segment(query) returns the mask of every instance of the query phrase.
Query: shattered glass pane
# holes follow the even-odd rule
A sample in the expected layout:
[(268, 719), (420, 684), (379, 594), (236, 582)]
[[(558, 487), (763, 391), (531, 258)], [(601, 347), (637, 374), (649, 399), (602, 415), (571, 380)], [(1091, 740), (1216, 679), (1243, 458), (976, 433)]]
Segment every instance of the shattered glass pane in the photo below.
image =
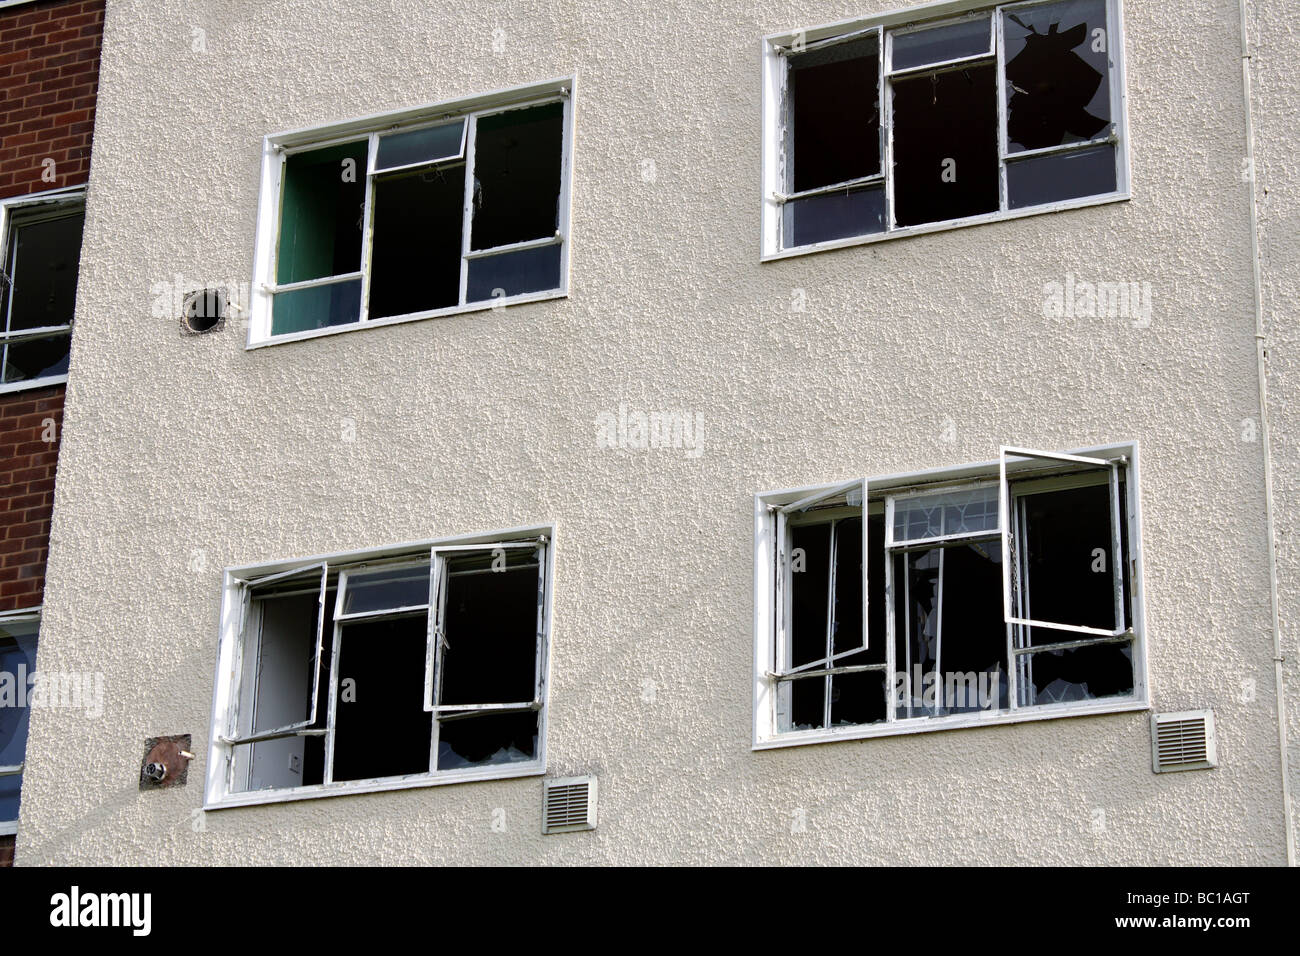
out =
[(481, 250), (555, 235), (558, 227), (558, 209), (561, 181), (564, 106), (559, 102), (483, 116), (476, 121), (471, 249)]
[(996, 710), (1007, 706), (1006, 634), (1001, 601), (1001, 547), (997, 540), (975, 544), (894, 555), (897, 588), (900, 593), (896, 622), (896, 667), (893, 692), (898, 717), (917, 716)]
[(790, 529), (789, 577), (790, 589), (790, 619), (787, 630), (789, 646), (789, 666), (793, 668), (826, 658), (826, 649), (830, 556), (830, 522), (810, 525), (796, 525)]
[(499, 714), (487, 713), (454, 720), (444, 720), (440, 722), (437, 769), (446, 770), (476, 766), (506, 764), (534, 760), (538, 754), (538, 713), (531, 711)]
[(894, 219), (898, 227), (945, 221), (996, 211), (1000, 208), (998, 130), (995, 65), (989, 64), (915, 76), (893, 81), (894, 165)]
[(51, 376), (66, 374), (69, 366), (71, 332), (48, 337), (9, 343), (5, 350), (3, 382), (28, 381)]
[(334, 779), (341, 781), (428, 773), (432, 735), (432, 715), (424, 710), (424, 680), (427, 637), (427, 615), (421, 614), (395, 619), (343, 624), (338, 666), (339, 692), (336, 708)]
[(975, 19), (904, 33), (892, 33), (892, 69), (897, 71), (991, 52), (991, 15), (985, 14)]
[(445, 646), (440, 677), (440, 705), (461, 705), (530, 702), (535, 698), (539, 576), (535, 552), (518, 549), (503, 549), (495, 555), (486, 551), (448, 559), (444, 631)]
[(1110, 52), (1105, 0), (1069, 0), (1006, 12), (1003, 21), (1006, 88), (1008, 150), (1012, 153), (1105, 137), (1110, 126)]
[(465, 120), (459, 120), (452, 123), (412, 131), (387, 134), (379, 138), (376, 156), (376, 171), (419, 163), (429, 163), (460, 156), (461, 152)]
[(350, 572), (347, 576), (347, 585), (344, 600), (343, 614), (388, 610), (429, 604), (430, 566), (427, 561), (419, 564), (381, 570)]
[(1028, 680), (1022, 675), (1021, 682), (1028, 704), (1038, 705), (1130, 695), (1134, 688), (1131, 644), (1111, 642), (1065, 650), (1036, 652), (1022, 657), (1022, 665), (1028, 672)]
[(997, 485), (984, 485), (977, 488), (894, 499), (893, 540), (897, 543), (950, 535), (985, 532), (994, 533), (999, 530), (999, 493)]
[(373, 231), (369, 317), (374, 318), (409, 314), (454, 306), (459, 303), (465, 168), (463, 163), (375, 178), (373, 196)]
[(831, 726), (867, 724), (886, 720), (886, 693), (884, 671), (864, 671), (831, 676)]
[(272, 334), (277, 335), (329, 327), (359, 321), (362, 279), (358, 279), (278, 293), (273, 296), (272, 317)]
[(784, 247), (802, 246), (883, 232), (885, 228), (885, 194), (882, 187), (870, 186), (793, 200), (785, 203), (783, 209)]
[(1006, 163), (1009, 208), (1016, 209), (1090, 196), (1111, 194), (1117, 190), (1115, 147), (1107, 145), (1041, 156)]
[(824, 712), (826, 679), (825, 675), (792, 680), (788, 682), (790, 697), (790, 730), (820, 729), (825, 726), (825, 716)]
[(466, 302), (477, 302), (517, 295), (558, 289), (561, 284), (561, 246), (557, 243), (536, 248), (469, 259)]
[(879, 51), (875, 35), (789, 56), (788, 86), (791, 106), (791, 192), (798, 192), (878, 174), (881, 170), (880, 155)]

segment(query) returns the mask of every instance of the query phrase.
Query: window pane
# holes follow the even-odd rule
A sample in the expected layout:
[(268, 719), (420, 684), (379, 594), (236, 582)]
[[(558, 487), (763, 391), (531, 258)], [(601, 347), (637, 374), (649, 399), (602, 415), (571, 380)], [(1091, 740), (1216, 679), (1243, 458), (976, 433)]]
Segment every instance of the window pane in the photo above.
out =
[(376, 170), (380, 170), (461, 156), (465, 121), (459, 120), (452, 123), (406, 132), (400, 132), (384, 135), (379, 138), (376, 156)]
[(8, 306), (7, 327), (10, 331), (70, 324), (73, 319), (84, 214), (81, 210), (72, 215), (25, 223), (16, 215), (4, 270), (14, 280)]
[(459, 303), (465, 165), (461, 163), (375, 179), (373, 198), (373, 231), (369, 318), (377, 318), (407, 314), (454, 306)]
[(986, 14), (977, 19), (905, 33), (892, 33), (892, 69), (896, 71), (944, 61), (991, 52), (991, 16)]
[[(13, 699), (0, 706), (0, 765), (10, 766), (23, 764), (31, 709), (26, 704), (32, 687), (28, 679), (35, 671), (38, 622), (0, 625), (0, 674), (9, 675)], [(0, 777), (0, 823), (18, 819), (21, 775)]]
[(440, 678), (442, 705), (532, 702), (536, 693), (536, 658), (538, 635), (538, 570), (535, 552), (507, 548), (496, 557), (490, 552), (448, 559), (444, 631), (446, 643)]
[(561, 245), (557, 244), (468, 260), (467, 302), (477, 302), (517, 295), (559, 289), (561, 281)]
[(442, 721), (440, 725), (437, 769), (444, 770), (485, 765), (494, 765), (535, 760), (538, 754), (538, 713), (531, 711), (500, 714), (486, 713), (464, 718)]
[(428, 561), (420, 564), (398, 568), (364, 572), (351, 572), (347, 575), (343, 614), (388, 610), (429, 604), (430, 568)]
[(360, 321), (361, 279), (277, 293), (273, 296), (272, 322), (272, 334), (277, 335), (328, 327)]
[(560, 192), (563, 134), (563, 103), (554, 103), (480, 117), (476, 123), (472, 243), (472, 249), (479, 250), (555, 235), (558, 227), (558, 204)]
[(356, 272), (360, 270), (368, 145), (368, 140), (293, 154), (285, 161), (276, 275), (278, 285)]
[(794, 667), (825, 659), (828, 610), (831, 524), (797, 525), (790, 530), (789, 576), (790, 588), (790, 618), (787, 628), (787, 639), (789, 643), (789, 666)]
[[(1103, 484), (1087, 487), (1021, 496), (1023, 514), (1023, 540), (1019, 616), (1049, 622), (1107, 629), (1115, 628), (1114, 572), (1124, 573), (1124, 561), (1115, 562), (1111, 538), (1112, 517), (1109, 485)], [(1074, 639), (1079, 635), (1046, 628), (1024, 628), (1030, 632), (1030, 644), (1044, 644)]]
[(999, 527), (999, 496), (997, 485), (985, 485), (974, 489), (894, 499), (893, 540), (897, 542), (914, 541), (949, 535), (985, 532), (997, 532)]
[(880, 173), (880, 149), (879, 56), (877, 38), (873, 36), (804, 53), (790, 55), (788, 80), (791, 109), (791, 191), (798, 192)]
[(1006, 634), (1001, 599), (1001, 543), (994, 541), (895, 555), (897, 600), (895, 700), (899, 716), (911, 717), (999, 709), (1007, 704)]
[(249, 617), (258, 627), (245, 635), (246, 668), (240, 707), (242, 733), (250, 734), (271, 730), (307, 720), (310, 715), (312, 685), (315, 675), (315, 656), (318, 621), (319, 573), (302, 580), (303, 593), (255, 600), (258, 615)]
[(47, 377), (66, 374), (68, 370), (71, 333), (64, 333), (54, 336), (9, 343), (5, 351), (3, 382), (29, 381)]
[(340, 692), (337, 707), (334, 759), (334, 780), (353, 780), (429, 772), (433, 715), (423, 710), (427, 617), (422, 613), (412, 617), (375, 622), (361, 622), (343, 625), (339, 661)]
[(884, 232), (885, 203), (884, 190), (880, 187), (865, 187), (848, 191), (820, 195), (791, 201), (783, 205), (784, 246), (793, 247)]
[(893, 81), (894, 164), (894, 219), (898, 227), (957, 219), (998, 210), (1000, 205), (996, 66), (989, 64)]
[(1100, 643), (1096, 645), (1060, 651), (1042, 651), (1022, 657), (1021, 683), (1027, 704), (1038, 705), (1130, 695), (1134, 688), (1131, 645), (1127, 643)]
[(836, 521), (834, 532), (836, 539), (836, 570), (832, 643), (833, 653), (839, 653), (862, 646), (862, 613), (863, 603), (862, 580), (862, 521), (859, 517)]
[(1111, 145), (1030, 158), (1007, 163), (1007, 175), (1009, 208), (1016, 209), (1089, 196), (1113, 193), (1117, 190), (1115, 150)]
[(1106, 135), (1110, 124), (1110, 62), (1105, 0), (1068, 0), (1064, 2), (1014, 10), (1004, 15), (1003, 27), (1006, 82), (1008, 151), (1015, 152), (1095, 139)]

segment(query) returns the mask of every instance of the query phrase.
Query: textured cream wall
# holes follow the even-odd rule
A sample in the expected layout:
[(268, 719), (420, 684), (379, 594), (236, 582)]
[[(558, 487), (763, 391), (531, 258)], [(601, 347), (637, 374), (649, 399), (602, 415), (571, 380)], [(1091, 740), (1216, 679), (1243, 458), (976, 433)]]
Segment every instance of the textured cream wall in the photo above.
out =
[[(694, 862), (1281, 863), (1283, 847), (1259, 444), (1241, 441), (1241, 420), (1258, 415), (1245, 190), (1239, 179), (1244, 138), (1236, 0), (1126, 3), (1133, 201), (765, 264), (758, 264), (759, 38), (766, 33), (886, 10), (880, 0), (636, 5), (616, 2), (266, 4), (109, 1), (73, 360), (39, 663), (43, 670), (101, 670), (108, 679), (103, 717), (43, 710), (32, 718), (18, 863)], [(1151, 694), (1156, 710), (1216, 709), (1221, 769), (1154, 776), (1146, 714), (1082, 718), (751, 753), (752, 494), (772, 488), (990, 459), (1001, 442), (1057, 449), (1126, 439), (1140, 440)], [(602, 787), (598, 831), (541, 838), (538, 778), (326, 799), (200, 814), (222, 566), (540, 522), (557, 522), (549, 773), (597, 773)], [(154, 282), (250, 278), (262, 135), (575, 73), (579, 75), (570, 298), (245, 352), (241, 330), (189, 339), (150, 312)], [(1266, 3), (1273, 81), (1260, 84), (1275, 187), (1295, 184), (1295, 33), (1282, 3)], [(594, 421), (623, 402), (645, 410), (680, 408), (705, 415), (705, 453), (599, 450)], [(1043, 284), (1065, 277), (1151, 282), (1153, 321), (1043, 319)], [(203, 750), (184, 789), (139, 795), (135, 786), (145, 736), (187, 732)], [(1270, 228), (1273, 304), (1296, 303), (1294, 195)], [(1295, 478), (1284, 473), (1287, 528), (1294, 533)], [(1295, 356), (1273, 395), (1284, 417)], [(794, 288), (807, 290), (807, 312), (790, 312)], [(806, 810), (807, 832), (791, 833), (792, 809)], [(491, 830), (494, 809), (505, 808), (507, 832)]]

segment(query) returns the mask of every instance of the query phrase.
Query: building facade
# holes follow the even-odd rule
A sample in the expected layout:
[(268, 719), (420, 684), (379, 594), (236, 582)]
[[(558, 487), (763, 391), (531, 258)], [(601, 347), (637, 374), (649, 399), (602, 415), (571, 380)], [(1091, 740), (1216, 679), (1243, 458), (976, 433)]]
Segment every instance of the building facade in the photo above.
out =
[(1133, 1), (703, 4), (533, 3), (463, 7), (135, 2), (108, 3), (37, 663), (47, 694), (29, 707), (16, 863), (133, 864), (546, 863), (1275, 864), (1293, 856), (1294, 750), (1300, 743), (1295, 644), (1294, 334), (1285, 321), (1296, 299), (1296, 42), (1279, 3), (1201, 0), (1172, 9)]

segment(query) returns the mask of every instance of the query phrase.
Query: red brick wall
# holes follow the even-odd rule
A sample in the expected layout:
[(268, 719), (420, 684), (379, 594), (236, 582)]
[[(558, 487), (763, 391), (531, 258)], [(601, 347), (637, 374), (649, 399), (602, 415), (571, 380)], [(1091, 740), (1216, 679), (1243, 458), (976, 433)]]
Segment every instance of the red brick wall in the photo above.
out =
[(4, 396), (0, 404), (0, 612), (35, 606), (41, 603), (64, 399), (64, 387), (59, 385)]
[[(105, 0), (47, 0), (0, 10), (0, 198), (83, 184), (88, 178)], [(44, 159), (54, 159), (54, 180), (42, 179)]]

